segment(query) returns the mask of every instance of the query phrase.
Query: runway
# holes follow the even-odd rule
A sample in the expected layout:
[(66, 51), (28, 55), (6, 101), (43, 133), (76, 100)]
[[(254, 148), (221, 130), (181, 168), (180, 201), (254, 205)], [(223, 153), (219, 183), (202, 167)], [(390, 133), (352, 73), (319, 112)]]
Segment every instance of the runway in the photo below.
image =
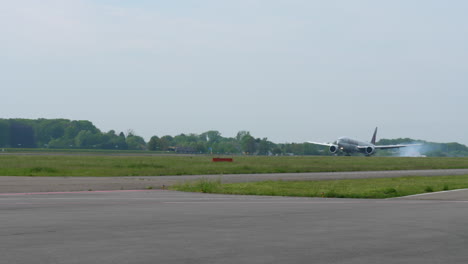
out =
[(468, 169), (449, 169), (445, 170), (415, 170), (393, 171), (372, 171), (338, 172), (304, 173), (251, 174), (219, 175), (200, 175), (178, 176), (158, 176), (142, 177), (138, 176), (126, 177), (38, 177), (0, 176), (0, 193), (44, 192), (76, 191), (99, 190), (130, 190), (151, 188), (158, 189), (180, 182), (194, 180), (202, 178), (213, 179), (218, 179), (225, 183), (273, 180), (325, 180), (369, 178), (380, 178), (410, 176), (437, 176), (460, 175), (468, 175)]
[(468, 240), (468, 201), (368, 200), (239, 196), (217, 195), (154, 190), (150, 191), (126, 191), (46, 194), (8, 194), (0, 196), (0, 263), (190, 263), (453, 263), (466, 263), (468, 259), (466, 247)]

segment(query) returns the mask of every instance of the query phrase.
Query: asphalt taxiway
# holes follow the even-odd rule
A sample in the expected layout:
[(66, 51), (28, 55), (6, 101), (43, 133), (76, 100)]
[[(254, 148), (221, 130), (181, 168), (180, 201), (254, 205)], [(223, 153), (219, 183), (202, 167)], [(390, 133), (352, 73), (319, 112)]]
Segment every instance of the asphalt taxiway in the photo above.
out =
[(28, 194), (0, 194), (0, 263), (216, 263), (430, 263), (466, 263), (468, 259), (466, 247), (468, 240), (468, 201), (414, 200), (392, 199), (384, 200), (335, 199), (240, 196), (188, 193), (158, 190), (148, 191), (128, 191)]
[(142, 177), (138, 176), (126, 177), (22, 177), (16, 176), (12, 177), (4, 176), (0, 176), (0, 193), (37, 192), (68, 191), (105, 190), (129, 190), (151, 188), (156, 189), (160, 189), (173, 184), (186, 181), (196, 180), (201, 178), (210, 179), (218, 179), (225, 183), (262, 181), (269, 180), (326, 180), (349, 179), (376, 178), (381, 178), (411, 176), (438, 176), (461, 175), (468, 175), (468, 169), (448, 169), (444, 170), (412, 170), (390, 171), (367, 171), (345, 172), (294, 173), (258, 174), (211, 175), (166, 176), (158, 176)]
[(407, 171), (234, 175), (155, 177), (114, 177), (110, 178), (54, 177), (0, 177), (0, 263), (221, 263), (466, 263), (468, 259), (468, 190), (460, 190), (382, 200), (305, 198), (221, 195), (177, 192), (160, 190), (114, 191), (85, 191), (89, 189), (98, 190), (110, 190), (174, 184), (174, 182), (204, 178), (220, 179), (224, 182), (254, 181), (275, 179), (292, 180), (311, 180), (414, 176), (467, 175), (468, 170), (438, 170), (434, 171)]

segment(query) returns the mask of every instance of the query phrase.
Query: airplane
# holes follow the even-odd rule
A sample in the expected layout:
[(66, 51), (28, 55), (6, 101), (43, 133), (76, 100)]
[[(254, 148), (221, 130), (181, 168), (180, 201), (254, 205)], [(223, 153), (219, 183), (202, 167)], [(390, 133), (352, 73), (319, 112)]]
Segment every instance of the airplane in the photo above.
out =
[(357, 140), (346, 137), (341, 137), (334, 143), (324, 143), (308, 141), (308, 143), (325, 146), (329, 146), (329, 151), (334, 154), (338, 154), (342, 152), (346, 153), (346, 155), (351, 155), (351, 153), (362, 153), (367, 156), (371, 156), (375, 153), (377, 149), (391, 149), (422, 145), (420, 144), (408, 144), (402, 145), (404, 144), (392, 145), (375, 145), (377, 132), (377, 127), (376, 127), (372, 138), (370, 143)]

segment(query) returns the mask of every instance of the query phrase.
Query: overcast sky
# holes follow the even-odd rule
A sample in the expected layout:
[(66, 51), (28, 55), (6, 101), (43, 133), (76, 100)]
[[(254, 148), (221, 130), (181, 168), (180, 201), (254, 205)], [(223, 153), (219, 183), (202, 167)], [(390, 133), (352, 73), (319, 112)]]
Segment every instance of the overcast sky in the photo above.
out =
[(183, 1), (133, 0), (0, 0), (0, 56), (1, 118), (65, 118), (75, 120), (90, 120), (104, 132), (113, 129), (118, 132), (132, 129), (147, 140), (154, 135), (162, 136), (218, 130), (226, 137), (234, 137), (239, 130), (248, 130), (255, 137), (266, 137), (275, 143), (314, 141), (331, 141), (342, 135), (370, 141), (374, 127), (379, 126), (378, 138), (392, 138), (407, 137), (431, 141), (468, 143), (468, 0), (393, 0), (389, 1), (359, 0), (187, 0)]

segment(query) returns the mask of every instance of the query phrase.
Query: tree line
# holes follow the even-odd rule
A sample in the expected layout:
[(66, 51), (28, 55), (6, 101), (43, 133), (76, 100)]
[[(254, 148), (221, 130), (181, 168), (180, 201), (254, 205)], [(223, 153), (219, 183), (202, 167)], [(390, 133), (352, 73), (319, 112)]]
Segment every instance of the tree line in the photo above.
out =
[[(140, 150), (197, 154), (203, 154), (236, 155), (240, 154), (249, 155), (331, 155), (326, 147), (305, 143), (285, 143), (279, 144), (271, 142), (266, 138), (256, 138), (247, 131), (239, 131), (235, 137), (223, 137), (219, 131), (208, 131), (201, 134), (182, 134), (174, 136), (167, 135), (159, 137), (155, 135), (147, 142), (131, 130), (126, 133), (112, 130), (105, 132), (100, 131), (92, 122), (84, 120), (52, 119), (0, 119), (0, 148), (39, 148), (62, 149), (103, 149), (126, 150)], [(419, 141), (425, 144), (417, 150), (422, 154), (428, 156), (468, 156), (468, 148), (464, 145), (457, 143), (435, 143)], [(415, 140), (407, 139), (382, 139), (377, 144), (398, 144), (415, 142)], [(395, 151), (378, 151), (377, 156), (389, 156), (396, 155)]]
[(105, 149), (128, 150), (141, 150), (198, 154), (235, 154), (258, 155), (318, 155), (327, 153), (322, 147), (309, 144), (299, 143), (276, 144), (265, 138), (255, 138), (247, 131), (239, 131), (235, 137), (223, 137), (219, 131), (210, 131), (200, 134), (182, 134), (174, 136), (167, 135), (159, 137), (154, 135), (147, 143), (142, 137), (137, 135), (131, 130), (126, 133), (122, 132), (117, 133), (113, 130), (102, 132), (92, 122), (85, 120), (51, 119), (0, 119), (0, 148), (39, 148), (62, 149)]
[(120, 150), (135, 149), (143, 149), (147, 146), (144, 139), (132, 133), (125, 135), (122, 131), (118, 134), (113, 130), (105, 133), (101, 131), (92, 124), (92, 122), (83, 120), (79, 121), (73, 121), (66, 119), (39, 119), (35, 120), (29, 119), (0, 119), (0, 147), (11, 148), (38, 148), (71, 149), (75, 148), (84, 149), (116, 149)]
[(201, 134), (182, 134), (175, 136), (162, 136), (164, 137), (153, 136), (148, 143), (148, 149), (154, 151), (173, 151), (181, 153), (195, 153), (218, 154), (234, 154), (257, 155), (320, 155), (326, 153), (322, 147), (306, 143), (296, 143), (276, 144), (270, 141), (266, 138), (256, 138), (247, 131), (239, 131), (235, 137), (223, 137), (219, 131), (208, 131)]

